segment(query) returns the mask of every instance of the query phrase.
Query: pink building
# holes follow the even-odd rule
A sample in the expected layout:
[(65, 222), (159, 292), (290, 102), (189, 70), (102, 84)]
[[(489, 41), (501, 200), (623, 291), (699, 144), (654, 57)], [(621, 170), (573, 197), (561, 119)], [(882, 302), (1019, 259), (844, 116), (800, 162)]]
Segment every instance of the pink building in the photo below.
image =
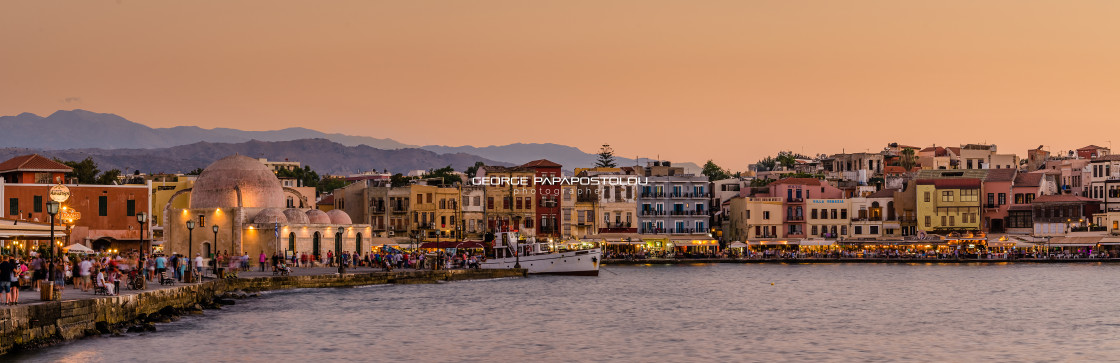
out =
[(806, 238), (805, 199), (838, 199), (843, 197), (843, 191), (824, 181), (812, 178), (786, 178), (774, 182), (769, 185), (769, 196), (778, 197), (783, 197), (785, 210), (783, 224), (784, 236), (794, 238)]
[(1012, 194), (1013, 183), (1017, 175), (1017, 170), (1013, 169), (989, 169), (982, 187), (982, 192), (985, 197), (983, 204), (983, 222), (981, 226), (982, 230), (988, 232), (1003, 233), (1006, 229), (1006, 221), (1010, 205), (1008, 197)]

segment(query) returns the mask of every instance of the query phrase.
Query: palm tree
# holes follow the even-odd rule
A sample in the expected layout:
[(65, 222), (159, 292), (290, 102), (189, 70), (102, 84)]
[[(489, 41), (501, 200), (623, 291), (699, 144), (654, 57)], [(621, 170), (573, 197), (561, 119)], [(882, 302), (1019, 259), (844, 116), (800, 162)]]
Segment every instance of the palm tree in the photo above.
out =
[(900, 165), (908, 172), (916, 165), (917, 161), (915, 156), (915, 152), (913, 148), (904, 148), (901, 152)]

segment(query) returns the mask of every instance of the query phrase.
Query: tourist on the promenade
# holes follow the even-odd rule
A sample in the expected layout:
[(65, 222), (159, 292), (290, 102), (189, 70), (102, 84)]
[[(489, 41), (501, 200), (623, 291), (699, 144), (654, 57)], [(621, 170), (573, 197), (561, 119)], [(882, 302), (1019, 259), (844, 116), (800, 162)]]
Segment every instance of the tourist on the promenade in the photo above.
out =
[[(265, 265), (267, 261), (265, 253), (264, 254), (263, 249), (260, 253), (259, 258), (260, 272), (264, 272), (265, 270)], [(272, 264), (275, 265), (275, 263)]]
[(59, 259), (55, 259), (56, 263), (55, 264), (54, 270), (50, 272), (53, 281), (56, 287), (60, 292), (64, 290), (65, 282), (65, 270), (64, 263)]
[(196, 257), (194, 259), (194, 264), (195, 268), (194, 269), (192, 278), (197, 277), (201, 274), (205, 265), (200, 253), (196, 253)]
[(156, 256), (155, 263), (155, 271), (158, 278), (161, 283), (166, 277), (166, 267), (167, 261), (165, 257), (161, 254)]
[(47, 281), (46, 269), (45, 264), (40, 256), (37, 256), (31, 260), (31, 268), (33, 272), (32, 284), (32, 288), (36, 291), (40, 291), (40, 280)]
[(14, 300), (11, 300), (12, 285), (14, 280), (14, 259), (10, 259), (0, 256), (0, 300), (2, 300), (5, 305), (14, 305)]
[(114, 291), (113, 290), (114, 285), (111, 284), (107, 279), (106, 273), (104, 268), (98, 269), (96, 277), (96, 283), (98, 287), (105, 288), (107, 295), (113, 295)]
[(241, 270), (244, 271), (248, 271), (250, 266), (250, 261), (249, 263), (250, 258), (247, 252), (243, 252), (243, 254), (240, 260), (241, 266)]
[(13, 304), (17, 304), (19, 300), (20, 277), (27, 271), (27, 266), (19, 259), (14, 258), (9, 261), (13, 264), (13, 272), (11, 278), (11, 291), (9, 299)]
[(89, 257), (84, 257), (78, 266), (80, 278), (81, 280), (79, 284), (80, 288), (84, 292), (88, 291), (91, 287), (91, 276), (92, 272), (93, 264)]

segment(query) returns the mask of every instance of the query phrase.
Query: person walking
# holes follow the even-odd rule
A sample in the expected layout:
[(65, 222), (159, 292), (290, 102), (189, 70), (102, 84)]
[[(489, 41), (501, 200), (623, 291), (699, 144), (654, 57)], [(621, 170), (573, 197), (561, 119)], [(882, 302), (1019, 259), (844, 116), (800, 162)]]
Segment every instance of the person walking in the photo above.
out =
[(82, 291), (86, 292), (92, 287), (91, 280), (91, 276), (93, 269), (93, 263), (89, 257), (85, 257), (79, 264), (79, 273), (81, 281), (79, 285)]
[(194, 259), (194, 264), (195, 268), (191, 273), (193, 274), (192, 278), (200, 276), (200, 275), (203, 270), (205, 265), (200, 253), (196, 253), (196, 257)]
[(265, 270), (265, 265), (267, 261), (266, 255), (265, 254), (262, 249), (260, 253), (259, 258), (260, 272), (264, 272)]
[(12, 285), (14, 273), (13, 274), (15, 264), (13, 259), (0, 258), (0, 300), (2, 300), (5, 305), (14, 305), (14, 301), (11, 298)]

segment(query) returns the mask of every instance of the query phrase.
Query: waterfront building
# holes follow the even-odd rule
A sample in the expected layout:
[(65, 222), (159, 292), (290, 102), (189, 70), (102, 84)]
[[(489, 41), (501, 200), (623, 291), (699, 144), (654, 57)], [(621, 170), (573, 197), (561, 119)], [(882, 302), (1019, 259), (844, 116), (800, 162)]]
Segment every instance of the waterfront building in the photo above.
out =
[(782, 197), (784, 206), (782, 233), (784, 237), (793, 238), (805, 238), (807, 234), (805, 219), (806, 209), (805, 200), (814, 198), (821, 199), (839, 199), (843, 197), (843, 191), (831, 185), (824, 181), (812, 178), (785, 178), (769, 184), (769, 197)]
[(534, 178), (539, 178), (543, 182), (535, 183), (533, 193), (528, 197), (535, 201), (534, 206), (535, 235), (542, 238), (558, 239), (561, 235), (560, 216), (562, 209), (561, 186), (560, 182), (550, 182), (555, 178), (562, 178), (561, 165), (544, 159), (529, 162), (520, 166), (534, 172)]
[[(1106, 211), (1120, 211), (1120, 155), (1107, 155), (1092, 159), (1089, 164), (1090, 174), (1089, 185), (1087, 193), (1087, 197), (1103, 202), (1102, 210)], [(1109, 149), (1102, 149), (1106, 151)]]
[(1060, 236), (1071, 232), (1084, 231), (1094, 222), (1093, 217), (1100, 212), (1100, 202), (1094, 199), (1073, 195), (1043, 195), (1035, 198), (1032, 203), (1032, 211), (1033, 235), (1038, 236)]
[[(709, 216), (707, 206), (711, 197), (708, 178), (702, 175), (684, 174), (682, 168), (670, 166), (669, 162), (652, 162), (646, 167), (635, 167), (636, 175), (648, 178), (648, 185), (642, 185), (637, 201), (640, 206), (638, 220), (640, 234), (708, 235), (710, 232), (708, 228)], [(621, 218), (615, 216), (615, 222), (622, 222)], [(608, 216), (604, 214), (604, 222), (609, 222)], [(613, 195), (618, 196), (617, 190)], [(610, 197), (604, 194), (604, 198)]]
[(598, 220), (594, 221), (596, 233), (601, 234), (628, 234), (637, 233), (639, 225), (638, 218), (638, 192), (641, 185), (620, 185), (625, 183), (618, 183), (611, 180), (628, 180), (627, 178), (637, 177), (635, 169), (630, 167), (621, 168), (597, 168), (583, 171), (580, 176), (589, 177), (598, 182), (580, 189), (588, 198), (583, 199), (590, 201), (594, 216), (599, 216)]
[[(272, 170), (257, 160), (239, 155), (233, 155), (214, 162), (199, 175), (192, 188), (179, 191), (163, 206), (166, 241), (163, 251), (187, 254), (189, 250), (207, 257), (218, 250), (234, 254), (249, 253), (254, 255), (263, 252), (268, 255), (275, 253), (287, 254), (304, 252), (322, 256), (329, 250), (334, 250), (336, 237), (341, 240), (341, 251), (369, 251), (372, 232), (368, 224), (353, 224), (348, 214), (341, 210), (324, 211), (304, 208), (287, 208), (285, 201), (286, 192)], [(189, 198), (189, 208), (173, 208), (177, 198)], [(196, 224), (193, 233), (189, 233), (186, 224), (189, 220)], [(213, 233), (212, 226), (218, 226), (218, 233)]]
[(1056, 172), (1060, 193), (1082, 196), (1087, 196), (1088, 182), (1091, 176), (1090, 159), (1067, 158), (1061, 159), (1052, 159), (1046, 163), (1045, 169)]
[(897, 189), (885, 189), (862, 197), (852, 198), (848, 200), (851, 212), (851, 234), (846, 236), (857, 239), (876, 239), (886, 237), (902, 237), (901, 225), (896, 213), (894, 198)]
[(965, 169), (1019, 169), (1019, 157), (1015, 154), (997, 154), (997, 145), (991, 144), (967, 144), (960, 147), (958, 168)]
[(760, 243), (764, 240), (772, 240), (785, 237), (783, 229), (784, 198), (780, 197), (759, 196), (755, 197), (749, 196), (731, 198), (729, 205), (729, 226), (725, 229), (726, 237), (732, 241)]
[(918, 229), (928, 233), (977, 232), (981, 230), (980, 225), (982, 180), (986, 177), (986, 170), (923, 170), (916, 182), (916, 207), (918, 222)]
[(1012, 195), (1013, 184), (1019, 172), (1015, 169), (993, 169), (988, 171), (987, 175), (984, 180), (982, 193), (985, 197), (983, 203), (982, 230), (986, 232), (1001, 233), (1006, 232), (1008, 215), (1011, 204), (1009, 199)]
[(852, 199), (824, 199), (814, 198), (812, 199), (806, 199), (805, 204), (807, 211), (805, 214), (808, 231), (807, 236), (815, 238), (836, 239), (850, 236), (850, 232), (849, 228), (853, 223), (854, 218), (849, 219)]
[(464, 231), (463, 238), (467, 240), (483, 241), (486, 235), (484, 212), (485, 214), (485, 188), (482, 186), (466, 185), (461, 187), (461, 223)]
[[(96, 250), (117, 249), (122, 251), (140, 248), (141, 229), (135, 214), (143, 212), (150, 216), (151, 182), (144, 184), (112, 185), (100, 185), (65, 183), (70, 193), (69, 199), (61, 203), (61, 207), (70, 212), (75, 212), (81, 217), (75, 220), (56, 219), (58, 238), (69, 239), (67, 244), (80, 243)], [(50, 218), (46, 211), (46, 202), (50, 201), (50, 188), (63, 181), (65, 174), (73, 170), (66, 165), (36, 154), (15, 157), (0, 164), (0, 216), (9, 220), (42, 223), (49, 223)], [(150, 238), (151, 234), (144, 231), (145, 238)], [(150, 229), (150, 223), (143, 228)]]
[(599, 203), (599, 197), (593, 191), (597, 189), (590, 186), (567, 183), (562, 186), (562, 211), (563, 237), (573, 239), (583, 239), (598, 234), (597, 220), (595, 210)]
[(536, 174), (535, 170), (523, 167), (507, 167), (486, 165), (478, 168), (477, 177), (487, 182), (485, 186), (485, 201), (484, 212), (487, 232), (518, 231), (527, 236), (535, 236), (535, 218), (534, 201), (535, 185), (534, 178)]
[[(1010, 193), (1007, 198), (1008, 203), (1006, 220), (1004, 224), (1005, 228), (1004, 232), (1012, 234), (1030, 234), (1033, 228), (1032, 215), (1032, 204), (1035, 198), (1041, 195), (1053, 195), (1056, 191), (1056, 187), (1053, 182), (1053, 178), (1044, 173), (1024, 173), (1020, 172), (1016, 176), (1012, 184)], [(995, 195), (997, 204), (1000, 198)]]

